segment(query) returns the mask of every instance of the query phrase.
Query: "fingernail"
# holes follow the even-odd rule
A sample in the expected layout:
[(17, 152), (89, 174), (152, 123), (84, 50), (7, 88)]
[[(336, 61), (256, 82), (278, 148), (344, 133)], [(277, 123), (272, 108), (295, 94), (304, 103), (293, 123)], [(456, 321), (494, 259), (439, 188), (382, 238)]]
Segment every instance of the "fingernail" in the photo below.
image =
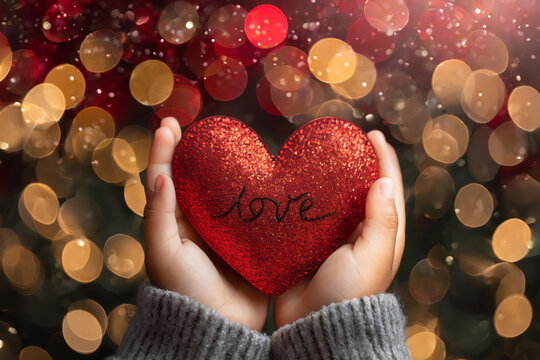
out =
[(383, 178), (380, 183), (379, 190), (382, 197), (386, 199), (394, 199), (394, 183), (392, 179), (390, 178)]
[(153, 190), (157, 193), (159, 193), (164, 184), (164, 182), (165, 180), (163, 175), (161, 174), (156, 178), (155, 185), (155, 190)]

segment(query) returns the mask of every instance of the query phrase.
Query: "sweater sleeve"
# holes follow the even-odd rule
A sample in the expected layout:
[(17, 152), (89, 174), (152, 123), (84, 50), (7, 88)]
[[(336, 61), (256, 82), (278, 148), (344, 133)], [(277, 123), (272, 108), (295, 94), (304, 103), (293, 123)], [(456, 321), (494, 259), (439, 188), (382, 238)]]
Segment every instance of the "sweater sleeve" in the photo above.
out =
[(323, 359), (410, 359), (405, 335), (406, 321), (400, 301), (395, 295), (385, 293), (336, 303), (326, 306), (304, 318), (282, 327), (272, 334), (271, 341), (271, 350), (274, 359), (314, 360)]
[(270, 341), (268, 336), (222, 317), (215, 311), (204, 305), (198, 303), (189, 297), (173, 292), (157, 288), (149, 284), (145, 284), (140, 287), (137, 299), (137, 311), (130, 323), (115, 356), (109, 360), (181, 359), (269, 359), (270, 353)]

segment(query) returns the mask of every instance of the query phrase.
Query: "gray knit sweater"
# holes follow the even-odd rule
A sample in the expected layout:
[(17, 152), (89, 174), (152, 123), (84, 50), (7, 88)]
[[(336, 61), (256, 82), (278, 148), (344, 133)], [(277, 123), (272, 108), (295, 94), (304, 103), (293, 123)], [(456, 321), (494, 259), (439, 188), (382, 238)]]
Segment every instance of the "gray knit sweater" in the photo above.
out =
[(337, 359), (410, 359), (406, 342), (405, 331), (406, 320), (398, 298), (394, 295), (385, 293), (332, 304), (293, 323), (282, 327), (273, 333), (271, 337), (221, 317), (217, 312), (185, 296), (146, 284), (140, 287), (137, 302), (137, 311), (126, 332), (116, 355), (110, 360), (175, 359), (189, 360), (194, 359), (290, 359), (298, 360)]

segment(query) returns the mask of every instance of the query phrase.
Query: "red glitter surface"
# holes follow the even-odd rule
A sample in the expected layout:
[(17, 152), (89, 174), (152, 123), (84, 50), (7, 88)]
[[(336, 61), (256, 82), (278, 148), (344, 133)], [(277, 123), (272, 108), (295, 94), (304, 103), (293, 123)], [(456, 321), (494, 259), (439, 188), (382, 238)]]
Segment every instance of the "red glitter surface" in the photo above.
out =
[(378, 163), (374, 149), (363, 131), (352, 123), (336, 118), (323, 118), (312, 121), (293, 133), (275, 157), (271, 155), (259, 136), (245, 124), (233, 118), (218, 116), (196, 122), (187, 129), (176, 149), (172, 165), (172, 173), (179, 205), (190, 222), (203, 238), (228, 264), (253, 285), (268, 295), (279, 295), (316, 269), (332, 252), (336, 250), (364, 217), (365, 201), (369, 188), (378, 177)]

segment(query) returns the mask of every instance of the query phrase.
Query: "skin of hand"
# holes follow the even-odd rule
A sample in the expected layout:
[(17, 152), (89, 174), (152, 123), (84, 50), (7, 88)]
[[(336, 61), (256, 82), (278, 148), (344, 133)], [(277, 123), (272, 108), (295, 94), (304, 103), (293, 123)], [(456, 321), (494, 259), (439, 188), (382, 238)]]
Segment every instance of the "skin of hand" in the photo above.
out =
[(396, 153), (380, 131), (372, 131), (367, 135), (375, 149), (379, 162), (380, 177), (371, 187), (367, 196), (365, 218), (358, 226), (345, 243), (326, 259), (313, 276), (302, 280), (286, 292), (275, 298), (274, 306), (275, 322), (278, 328), (302, 318), (310, 313), (332, 303), (376, 294), (386, 291), (393, 279), (399, 266), (403, 252), (405, 240), (405, 213), (402, 177)]
[(144, 230), (146, 245), (146, 269), (151, 282), (161, 288), (171, 290), (187, 296), (215, 310), (223, 317), (246, 326), (251, 329), (260, 331), (265, 323), (269, 305), (269, 297), (259, 291), (235, 272), (206, 245), (183, 215), (177, 204), (174, 186), (171, 177), (171, 163), (175, 149), (181, 137), (181, 129), (176, 119), (168, 117), (162, 120), (160, 128), (156, 130), (150, 154), (147, 172), (147, 205), (145, 211)]

